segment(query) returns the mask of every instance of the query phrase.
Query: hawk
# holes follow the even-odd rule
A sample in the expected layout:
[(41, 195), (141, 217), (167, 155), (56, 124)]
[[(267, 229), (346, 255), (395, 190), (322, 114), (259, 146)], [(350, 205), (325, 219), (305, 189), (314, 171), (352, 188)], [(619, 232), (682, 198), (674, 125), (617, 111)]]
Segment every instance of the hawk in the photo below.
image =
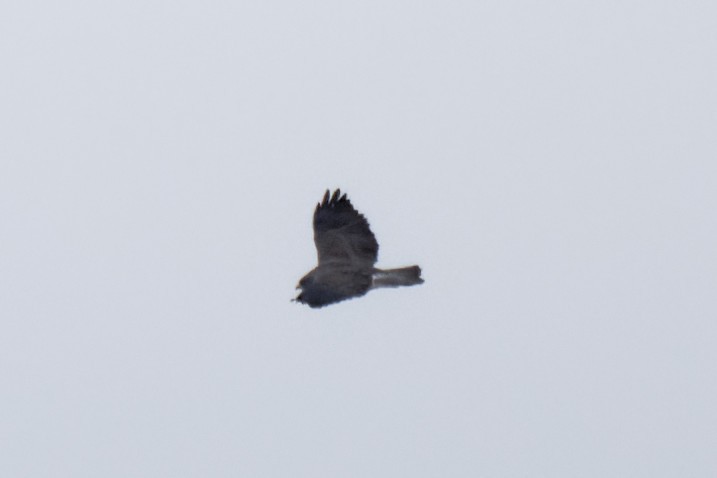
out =
[(345, 194), (341, 195), (340, 190), (336, 189), (332, 196), (328, 189), (321, 202), (317, 204), (313, 218), (314, 239), (318, 256), (318, 266), (303, 277), (297, 287), (302, 292), (293, 300), (317, 308), (366, 294), (371, 288), (409, 286), (423, 283), (420, 266), (414, 266), (384, 270), (374, 267), (378, 254), (378, 244), (365, 217), (355, 209)]

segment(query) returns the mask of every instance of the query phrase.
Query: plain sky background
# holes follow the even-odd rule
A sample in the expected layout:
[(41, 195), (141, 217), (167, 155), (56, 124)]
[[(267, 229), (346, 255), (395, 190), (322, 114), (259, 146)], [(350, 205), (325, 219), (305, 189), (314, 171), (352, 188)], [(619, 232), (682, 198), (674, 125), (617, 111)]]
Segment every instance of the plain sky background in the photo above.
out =
[[(4, 1), (0, 14), (0, 477), (706, 477), (717, 476), (717, 5), (714, 1), (220, 1)], [(326, 188), (341, 187), (368, 218), (380, 244), (379, 266), (422, 265), (426, 283), (419, 287), (381, 291), (317, 311), (291, 302), (297, 280), (315, 264), (310, 214)]]

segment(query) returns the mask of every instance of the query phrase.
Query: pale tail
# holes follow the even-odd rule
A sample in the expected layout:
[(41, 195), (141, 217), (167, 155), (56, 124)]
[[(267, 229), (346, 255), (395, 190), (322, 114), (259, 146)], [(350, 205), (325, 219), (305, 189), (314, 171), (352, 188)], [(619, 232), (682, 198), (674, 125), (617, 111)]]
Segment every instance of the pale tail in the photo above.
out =
[(421, 277), (421, 270), (419, 266), (411, 266), (409, 267), (383, 270), (379, 269), (374, 269), (372, 288), (387, 287), (410, 286), (420, 284), (424, 282)]

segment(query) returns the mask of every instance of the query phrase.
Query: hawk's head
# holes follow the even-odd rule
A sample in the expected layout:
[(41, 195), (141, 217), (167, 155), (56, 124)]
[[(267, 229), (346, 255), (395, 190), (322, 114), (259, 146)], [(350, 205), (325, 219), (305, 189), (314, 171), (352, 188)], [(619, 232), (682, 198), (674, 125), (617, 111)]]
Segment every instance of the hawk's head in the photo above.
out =
[(341, 296), (333, 289), (316, 281), (315, 278), (309, 274), (301, 279), (297, 288), (302, 290), (299, 294), (293, 301), (308, 305), (313, 308), (322, 307), (331, 303), (339, 301), (345, 298)]

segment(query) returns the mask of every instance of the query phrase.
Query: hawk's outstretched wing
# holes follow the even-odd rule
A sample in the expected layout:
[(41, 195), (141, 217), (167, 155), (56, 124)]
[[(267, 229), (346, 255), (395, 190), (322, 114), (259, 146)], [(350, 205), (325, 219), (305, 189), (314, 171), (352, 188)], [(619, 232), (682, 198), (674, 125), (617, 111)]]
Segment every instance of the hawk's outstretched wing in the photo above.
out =
[(331, 196), (329, 190), (327, 190), (321, 203), (317, 204), (313, 219), (314, 239), (317, 250), (319, 266), (329, 263), (338, 263), (353, 264), (360, 268), (371, 268), (377, 259), (378, 251), (378, 244), (364, 216), (354, 209), (350, 201), (338, 189)]

